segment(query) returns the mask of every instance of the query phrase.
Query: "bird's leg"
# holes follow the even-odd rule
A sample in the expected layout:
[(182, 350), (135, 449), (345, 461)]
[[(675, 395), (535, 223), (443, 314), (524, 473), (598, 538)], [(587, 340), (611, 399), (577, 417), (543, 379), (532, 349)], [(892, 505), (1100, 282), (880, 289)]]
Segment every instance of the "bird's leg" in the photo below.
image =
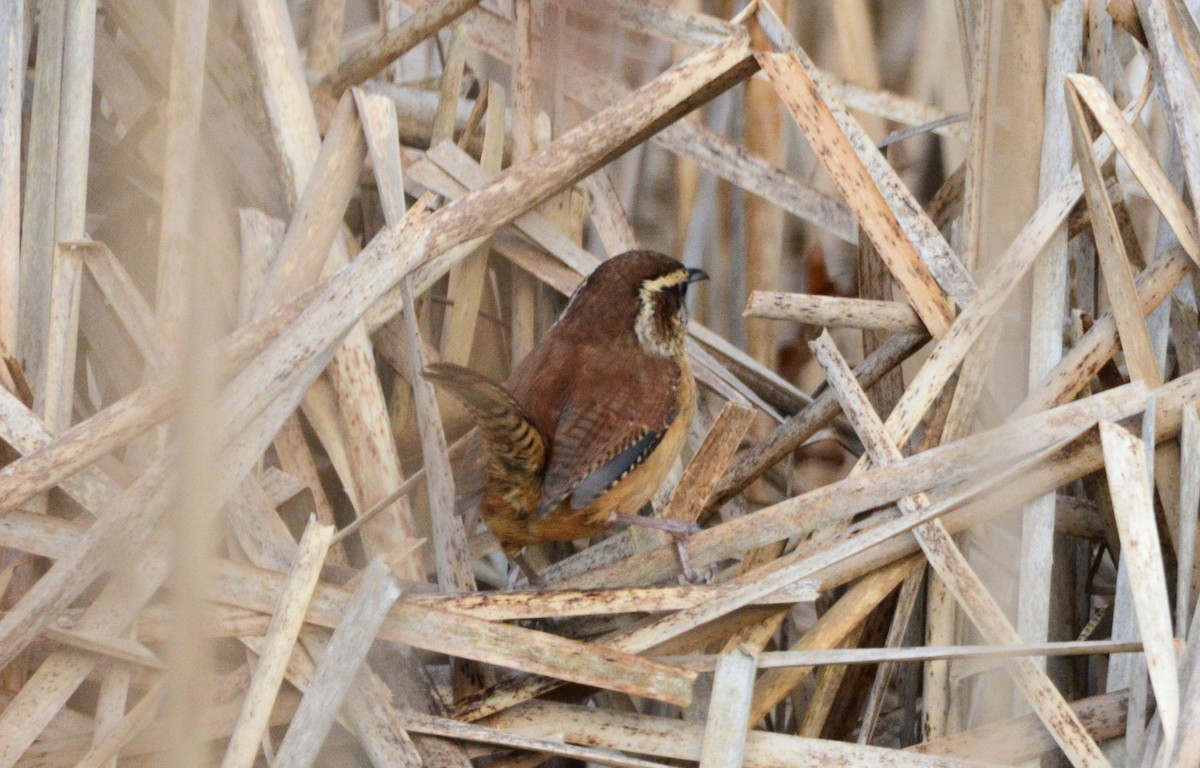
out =
[(615, 524), (636, 525), (665, 531), (671, 534), (675, 539), (683, 539), (698, 532), (702, 529), (695, 523), (678, 519), (655, 517), (646, 517), (639, 515), (632, 515), (613, 512), (610, 517), (610, 521)]
[(630, 515), (613, 512), (610, 518), (612, 522), (627, 525), (637, 525), (665, 531), (672, 536), (680, 562), (683, 573), (689, 583), (698, 583), (700, 577), (692, 567), (686, 549), (686, 541), (687, 537), (702, 530), (697, 524), (692, 522), (670, 518), (652, 517), (646, 517), (639, 515)]
[(678, 538), (673, 538), (677, 554), (684, 577), (690, 584), (696, 584), (707, 583), (709, 579), (696, 572), (690, 562), (685, 540)]
[(526, 559), (522, 550), (519, 550), (509, 555), (510, 559), (517, 565), (526, 578), (530, 586), (539, 589), (545, 586), (544, 582), (540, 575)]

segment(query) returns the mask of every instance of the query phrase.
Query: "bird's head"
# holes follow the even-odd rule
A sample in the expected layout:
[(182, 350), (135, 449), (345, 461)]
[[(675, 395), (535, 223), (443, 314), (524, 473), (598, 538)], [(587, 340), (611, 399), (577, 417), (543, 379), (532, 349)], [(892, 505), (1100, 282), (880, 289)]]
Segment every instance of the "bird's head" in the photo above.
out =
[(647, 352), (669, 358), (683, 352), (687, 321), (686, 294), (690, 284), (709, 278), (702, 270), (690, 268), (667, 256), (653, 251), (627, 251), (601, 263), (574, 293), (562, 320), (588, 329), (596, 336), (614, 334), (631, 337)]

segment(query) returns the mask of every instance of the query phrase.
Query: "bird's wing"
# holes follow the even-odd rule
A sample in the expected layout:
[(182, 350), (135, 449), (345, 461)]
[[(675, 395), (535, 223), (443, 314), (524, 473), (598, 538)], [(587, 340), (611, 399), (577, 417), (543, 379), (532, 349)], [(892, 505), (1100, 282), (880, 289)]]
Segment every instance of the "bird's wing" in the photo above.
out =
[(576, 485), (570, 496), (570, 502), (573, 509), (581, 509), (585, 507), (614, 485), (648, 457), (661, 441), (665, 431), (653, 431), (646, 433), (632, 445), (606, 462)]
[(582, 509), (608, 490), (649, 456), (678, 414), (679, 371), (675, 366), (674, 375), (635, 375), (619, 381), (607, 370), (589, 385), (587, 376), (581, 376), (559, 418), (552, 442), (537, 516), (545, 517), (570, 497), (571, 508)]

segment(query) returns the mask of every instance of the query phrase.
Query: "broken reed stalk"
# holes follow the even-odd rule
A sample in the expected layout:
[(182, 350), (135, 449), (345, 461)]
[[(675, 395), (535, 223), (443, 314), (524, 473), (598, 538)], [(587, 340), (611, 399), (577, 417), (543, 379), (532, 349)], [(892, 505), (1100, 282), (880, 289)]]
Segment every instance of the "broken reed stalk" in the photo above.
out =
[(321, 659), (276, 755), (276, 765), (294, 768), (312, 765), (337, 716), (342, 703), (371, 647), (380, 626), (401, 591), (394, 575), (382, 558), (376, 558), (364, 569), (358, 587), (348, 603), (343, 620), (325, 645)]
[(295, 560), (280, 593), (279, 601), (259, 647), (259, 657), (244, 702), (242, 711), (222, 761), (222, 768), (238, 768), (252, 764), (258, 751), (262, 733), (272, 708), (288, 662), (302, 626), (304, 616), (329, 546), (333, 528), (310, 521), (301, 539)]
[(749, 719), (750, 700), (754, 685), (756, 655), (752, 648), (739, 647), (730, 653), (722, 655), (716, 665), (713, 682), (713, 697), (710, 702), (699, 766), (706, 768), (743, 764), (744, 759), (746, 735), (750, 724)]
[[(173, 31), (153, 5), (103, 0), (41, 6), (31, 74), (25, 3), (0, 13), (0, 260), (0, 353), (0, 438), (14, 453), (0, 469), (0, 768), (44, 760), (101, 767), (223, 748), (227, 766), (254, 763), (262, 746), (279, 765), (309, 765), (339, 718), (372, 764), (469, 766), (471, 757), (516, 751), (504, 764), (537, 765), (551, 754), (606, 765), (965, 765), (967, 760), (1035, 760), (1059, 750), (1077, 765), (1107, 765), (1098, 743), (1123, 736), (1130, 761), (1196, 761), (1199, 687), (1196, 405), (1200, 398), (1194, 300), (1184, 281), (1200, 261), (1195, 208), (1200, 32), (1183, 2), (1039, 3), (924, 10), (909, 84), (881, 89), (894, 28), (865, 2), (838, 3), (829, 16), (840, 61), (819, 68), (772, 2), (754, 3), (728, 21), (688, 3), (652, 7), (625, 0), (500, 7), (468, 0), (386, 2), (382, 30), (349, 29), (364, 0), (316, 0), (304, 35), (278, 0), (245, 0), (235, 20), (206, 2), (178, 5)], [(722, 281), (705, 316), (736, 312), (782, 322), (751, 326), (742, 349), (694, 322), (688, 347), (705, 400), (681, 470), (656, 513), (706, 526), (680, 548), (714, 584), (671, 585), (683, 568), (673, 541), (621, 532), (544, 567), (545, 590), (493, 590), (509, 577), (472, 512), (455, 503), (473, 491), (468, 462), (448, 441), (460, 420), (420, 376), (439, 356), (503, 379), (551, 314), (600, 260), (643, 244), (683, 255)], [(822, 334), (813, 352), (829, 383), (810, 397), (778, 374), (772, 340), (795, 324), (867, 333), (865, 361), (850, 369), (847, 343)], [(1023, 508), (1020, 605), (1011, 605), (969, 540), (1011, 520)], [(852, 259), (844, 244), (861, 249), (859, 295), (819, 295), (817, 285), (779, 284), (792, 267)], [(813, 437), (832, 435), (868, 455), (849, 476), (808, 485)], [(748, 112), (770, 128), (741, 137), (696, 109), (732, 89), (749, 90)], [(1012, 318), (1030, 319), (1030, 374), (1007, 392), (1005, 340)], [(178, 697), (209, 660), (183, 665), (177, 655), (213, 642), (238, 666)], [(128, 210), (149, 211), (158, 245), (150, 267), (130, 255)], [(1006, 139), (996, 126), (1014, 88), (1045, 110)], [(889, 679), (904, 661), (927, 663), (922, 725), (911, 693)], [(1039, 656), (1078, 653), (1107, 668), (1107, 694), (1094, 676), (1044, 666)], [(794, 261), (779, 227), (785, 211), (826, 252)], [(925, 563), (948, 600), (910, 631)], [(1010, 712), (984, 671), (1007, 668), (1035, 713)], [(1048, 643), (1099, 615), (1115, 603), (1112, 638)], [(192, 288), (227, 336), (213, 345), (186, 306)], [(680, 160), (668, 207), (642, 172)], [(1111, 74), (1136, 63), (1162, 75), (1133, 95)], [(1054, 592), (1067, 591), (1087, 615), (1050, 615)], [(955, 640), (959, 607), (990, 646)], [(912, 180), (921, 174), (942, 185), (925, 211)], [(207, 359), (214, 395), (179, 369)], [(844, 665), (884, 661), (869, 687)], [(665, 245), (645, 221), (660, 219), (687, 244)], [(958, 29), (964, 73), (937, 65), (957, 58), (945, 30)], [(584, 64), (603, 45), (626, 71)], [(986, 699), (999, 722), (984, 727), (966, 719)], [(681, 717), (649, 715), (640, 698), (678, 707)], [(573, 705), (536, 698), (569, 682)], [(95, 704), (75, 694), (90, 676), (100, 681)], [(1026, 273), (1035, 274), (1032, 305), (1017, 303)], [(885, 648), (859, 647), (885, 621)], [(821, 607), (807, 624), (790, 609), (803, 602)], [(1109, 161), (1115, 151), (1133, 176), (1119, 182)], [(635, 35), (640, 55), (608, 34)], [(757, 410), (779, 426), (750, 428)], [(750, 237), (744, 273), (733, 257)], [(194, 484), (178, 504), (175, 478)], [(1076, 554), (1049, 569), (1048, 552)], [(197, 624), (172, 622), (171, 603)], [(811, 697), (797, 691), (819, 669)]]
[(0, 82), (0, 131), (7, 138), (0, 146), (0, 222), (0, 292), (0, 340), (7, 356), (17, 351), (17, 338), (21, 272), (20, 253), (21, 189), (21, 148), (23, 88), (25, 80), (25, 70), (21, 65), (26, 53), (23, 43), (25, 25), (23, 2), (13, 2), (0, 9), (0, 28), (7, 31), (0, 38), (0, 61), (4, 62), (2, 70), (5, 74)]

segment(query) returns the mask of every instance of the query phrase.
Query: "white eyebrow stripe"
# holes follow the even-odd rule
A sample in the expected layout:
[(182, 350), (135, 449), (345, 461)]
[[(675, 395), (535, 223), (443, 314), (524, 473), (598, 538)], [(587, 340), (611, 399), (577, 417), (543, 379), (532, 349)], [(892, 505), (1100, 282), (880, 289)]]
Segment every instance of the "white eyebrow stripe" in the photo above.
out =
[(642, 282), (642, 290), (652, 292), (683, 283), (689, 281), (689, 276), (685, 270), (676, 270), (665, 275), (647, 280)]

